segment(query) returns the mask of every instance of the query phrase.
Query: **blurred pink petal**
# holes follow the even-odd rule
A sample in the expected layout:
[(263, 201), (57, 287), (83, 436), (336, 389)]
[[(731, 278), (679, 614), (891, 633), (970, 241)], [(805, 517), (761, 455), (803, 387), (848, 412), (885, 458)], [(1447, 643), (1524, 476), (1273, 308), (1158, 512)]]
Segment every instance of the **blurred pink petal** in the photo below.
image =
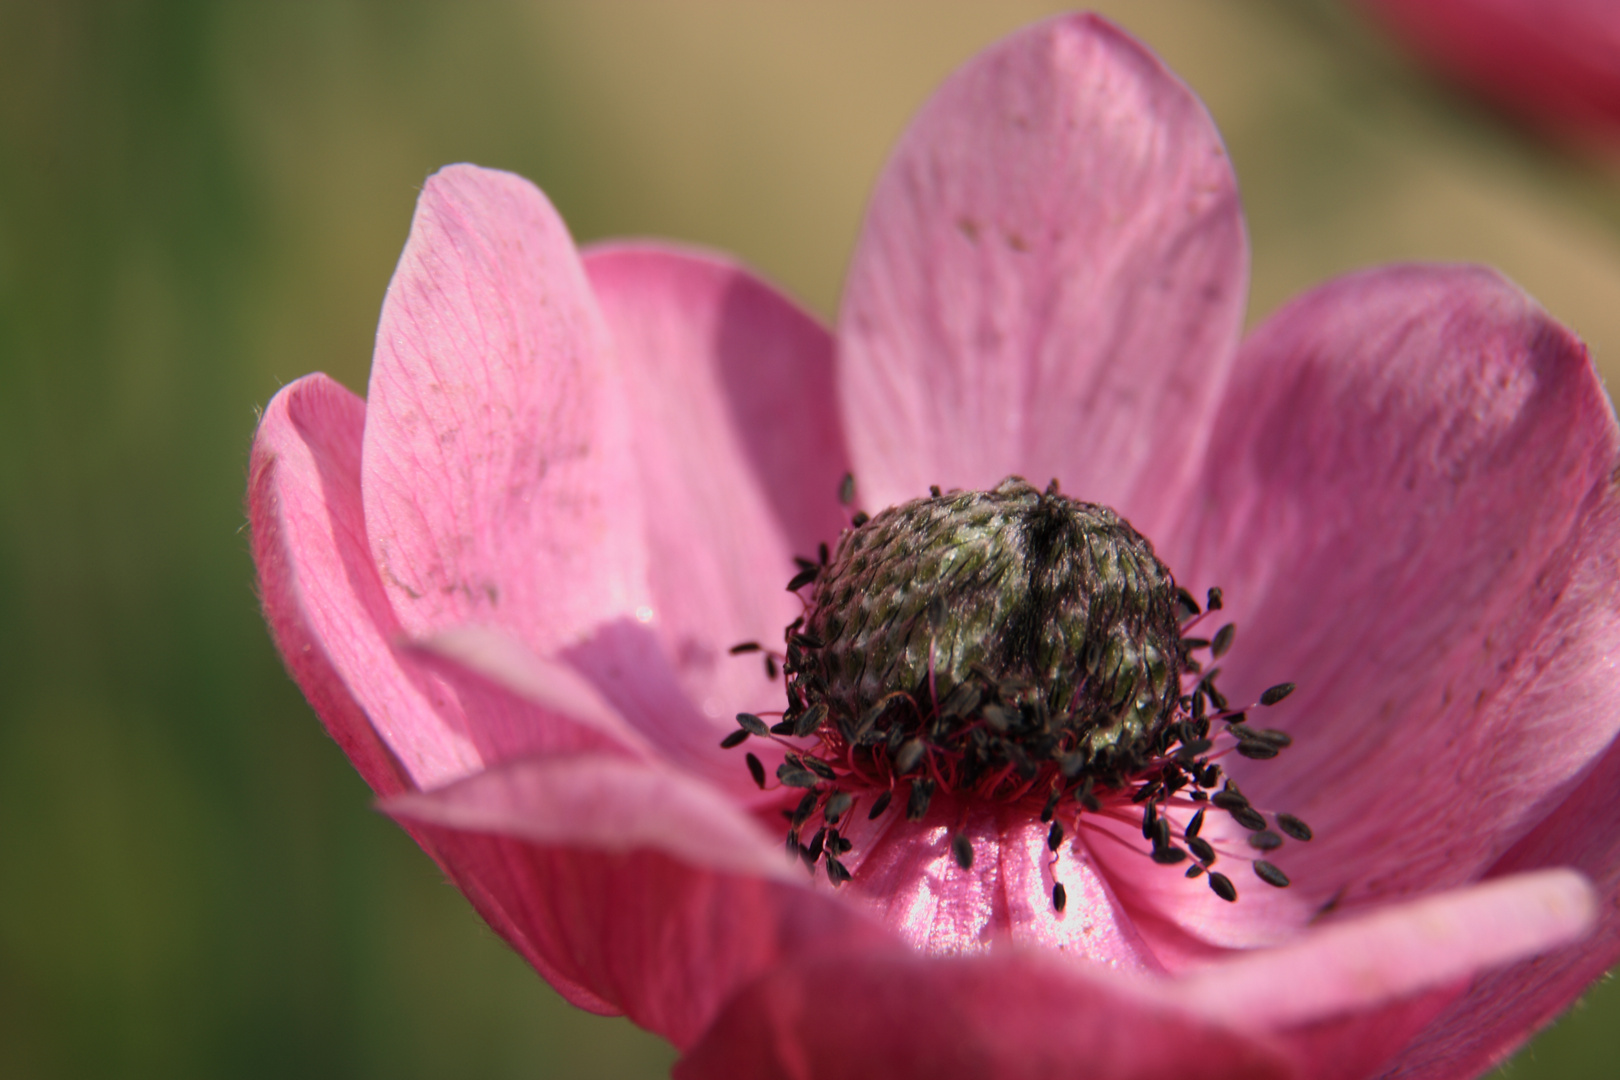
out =
[[(968, 64), (923, 111), (879, 185), (851, 274), (836, 341), (787, 299), (725, 258), (646, 244), (602, 248), (581, 259), (543, 195), (513, 176), (457, 165), (429, 179), (384, 310), (369, 404), (316, 375), (274, 398), (255, 438), (248, 501), (265, 615), (292, 674), (361, 773), (494, 928), (573, 1003), (628, 1016), (689, 1051), (681, 1076), (1059, 1076), (1155, 1076), (1466, 1077), (1500, 1059), (1620, 956), (1620, 708), (1620, 512), (1612, 487), (1620, 438), (1583, 347), (1519, 291), (1487, 270), (1398, 266), (1331, 282), (1276, 314), (1238, 350), (1248, 256), (1230, 167), (1202, 105), (1141, 47), (1098, 18), (1078, 15), (1026, 29)], [(1011, 472), (1119, 507), (1196, 591), (1223, 585), (1241, 644), (1222, 660), (1222, 685), (1240, 706), (1287, 679), (1300, 690), (1265, 717), (1296, 740), (1276, 762), (1218, 752), (1261, 816), (1297, 810), (1313, 827), (1255, 865), (1252, 828), (1223, 813), (1203, 830), (1236, 901), (1154, 859), (1152, 827), (1183, 835), (1197, 801), (1135, 790), (1164, 816), (1150, 819), (1125, 787), (1054, 833), (1026, 798), (949, 789), (911, 815), (862, 786), (835, 811), (799, 740), (759, 734), (808, 713), (760, 656), (807, 607), (783, 583), (864, 518), (939, 484), (989, 488)], [(790, 847), (822, 877), (795, 868), (782, 842), (805, 790), (824, 831)], [(822, 839), (849, 862), (836, 889)], [(839, 505), (844, 473), (856, 473), (855, 505)]]
[(1358, 0), (1415, 53), (1449, 77), (1507, 111), (1552, 131), (1585, 139), (1620, 137), (1620, 7), (1608, 0)]

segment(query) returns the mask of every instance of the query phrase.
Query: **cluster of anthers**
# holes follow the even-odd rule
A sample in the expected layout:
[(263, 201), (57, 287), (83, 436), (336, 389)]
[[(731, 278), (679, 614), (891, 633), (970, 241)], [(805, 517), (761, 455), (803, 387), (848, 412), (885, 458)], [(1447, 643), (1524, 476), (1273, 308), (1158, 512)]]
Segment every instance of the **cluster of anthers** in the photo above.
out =
[[(1221, 759), (1232, 753), (1257, 761), (1275, 757), (1292, 742), (1286, 733), (1249, 724), (1249, 711), (1278, 704), (1294, 690), (1291, 682), (1272, 686), (1250, 705), (1235, 708), (1217, 687), (1218, 662), (1234, 643), (1234, 624), (1201, 630), (1222, 607), (1221, 590), (1210, 588), (1203, 609), (1155, 556), (1150, 544), (1114, 512), (1011, 477), (990, 491), (940, 491), (871, 516), (856, 511), (833, 553), (824, 543), (787, 586), (807, 602), (805, 612), (786, 627), (781, 651), (750, 641), (732, 647), (732, 654), (763, 653), (767, 676), (785, 679), (787, 707), (779, 713), (742, 713), (724, 748), (755, 738), (775, 740), (785, 751), (774, 780), (804, 793), (788, 818), (787, 849), (813, 872), (820, 864), (834, 886), (847, 881), (848, 818), (862, 809), (874, 821), (901, 799), (906, 820), (919, 822), (946, 799), (957, 809), (951, 852), (964, 871), (973, 866), (974, 847), (959, 825), (975, 803), (1013, 804), (1047, 824), (1054, 879), (1064, 840), (1087, 829), (1117, 841), (1139, 825), (1146, 855), (1162, 866), (1186, 865), (1186, 878), (1203, 877), (1222, 900), (1236, 901), (1238, 888), (1215, 864), (1244, 861), (1269, 886), (1286, 887), (1288, 876), (1265, 856), (1291, 839), (1309, 841), (1313, 833), (1300, 818), (1257, 808), (1222, 771)], [(1211, 807), (1243, 827), (1251, 854), (1218, 847), (1200, 834)], [(770, 781), (757, 754), (746, 753), (747, 768), (762, 790)], [(854, 481), (846, 476), (840, 495), (846, 507), (853, 503)], [(1062, 913), (1066, 889), (1054, 883), (1052, 905)]]

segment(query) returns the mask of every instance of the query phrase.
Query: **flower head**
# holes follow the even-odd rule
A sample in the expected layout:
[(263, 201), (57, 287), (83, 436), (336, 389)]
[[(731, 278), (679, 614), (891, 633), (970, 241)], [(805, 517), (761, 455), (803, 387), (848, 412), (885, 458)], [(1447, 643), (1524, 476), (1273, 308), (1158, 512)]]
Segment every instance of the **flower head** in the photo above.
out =
[(1582, 346), (1512, 285), (1479, 268), (1402, 266), (1342, 278), (1289, 305), (1238, 346), (1248, 257), (1232, 171), (1205, 110), (1144, 48), (1098, 18), (1072, 16), (1027, 29), (968, 63), (920, 114), (877, 187), (833, 334), (740, 266), (710, 254), (645, 243), (577, 252), (543, 195), (513, 175), (456, 165), (428, 180), (385, 306), (366, 401), (315, 375), (288, 386), (269, 405), (255, 445), (248, 503), (266, 615), (293, 676), (362, 774), (491, 925), (571, 1002), (628, 1016), (687, 1050), (680, 1076), (1457, 1076), (1476, 1074), (1564, 1006), (1620, 953), (1617, 701), (1616, 423)]

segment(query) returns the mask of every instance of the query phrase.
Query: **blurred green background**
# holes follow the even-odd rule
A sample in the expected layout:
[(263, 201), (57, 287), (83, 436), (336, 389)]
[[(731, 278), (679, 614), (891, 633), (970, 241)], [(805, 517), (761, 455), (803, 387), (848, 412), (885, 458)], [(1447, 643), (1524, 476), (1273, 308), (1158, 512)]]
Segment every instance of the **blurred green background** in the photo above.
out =
[[(991, 40), (1057, 6), (1014, 2), (409, 3), (401, 0), (241, 3), (195, 0), (0, 1), (0, 1073), (7, 1077), (592, 1077), (665, 1075), (673, 1052), (626, 1023), (572, 1011), (497, 942), (405, 837), (369, 808), (369, 796), (283, 674), (256, 612), (240, 501), (254, 412), (283, 382), (318, 368), (363, 391), (376, 315), (422, 179), (441, 163), (468, 160), (518, 171), (545, 187), (581, 239), (654, 233), (735, 250), (830, 317), (868, 187), (908, 115), (950, 69)], [(1432, 83), (1326, 0), (1141, 0), (1102, 8), (1158, 50), (1207, 101), (1227, 137), (1245, 193), (1254, 247), (1253, 322), (1297, 291), (1355, 265), (1404, 258), (1481, 260), (1501, 267), (1580, 333), (1612, 374), (1620, 363), (1620, 167), (1538, 142)], [(1513, 1077), (1610, 1077), (1620, 1056), (1620, 994), (1603, 987), (1509, 1068)]]

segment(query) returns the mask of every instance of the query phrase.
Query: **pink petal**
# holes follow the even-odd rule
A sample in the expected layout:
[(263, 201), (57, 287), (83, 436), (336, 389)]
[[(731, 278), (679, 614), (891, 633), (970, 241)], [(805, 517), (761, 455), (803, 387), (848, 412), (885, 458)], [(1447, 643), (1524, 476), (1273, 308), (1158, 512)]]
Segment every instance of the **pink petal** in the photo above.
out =
[(1610, 0), (1361, 0), (1424, 58), (1449, 75), (1513, 113), (1568, 133), (1587, 128), (1611, 138), (1620, 133), (1620, 9)]
[[(678, 692), (701, 710), (688, 726), (710, 752), (737, 712), (783, 708), (782, 684), (766, 681), (760, 656), (728, 656), (728, 647), (749, 640), (780, 648), (783, 629), (804, 607), (784, 586), (797, 571), (792, 554), (815, 557), (818, 542), (835, 543), (847, 520), (837, 501), (839, 482), (848, 467), (832, 382), (830, 336), (812, 318), (742, 267), (712, 255), (637, 244), (590, 252), (585, 265), (615, 345), (629, 394), (642, 501), (646, 508), (651, 606), (646, 615), (672, 664)], [(741, 778), (740, 755), (730, 755), (728, 769)], [(628, 712), (637, 706), (621, 698), (615, 702)], [(662, 696), (650, 707), (668, 709)]]
[(778, 1076), (806, 1080), (892, 1080), (896, 1078), (1029, 1080), (1083, 1076), (1090, 1080), (1205, 1080), (1294, 1076), (1295, 1071), (1273, 1043), (1203, 1019), (1103, 971), (1038, 955), (1011, 953), (934, 960), (894, 950), (814, 956), (773, 971), (735, 997), (703, 1039), (675, 1069), (677, 1080)]
[(375, 790), (387, 794), (412, 786), (432, 786), (466, 775), (507, 756), (540, 751), (624, 750), (622, 736), (522, 701), (446, 664), (426, 666), (413, 654), (396, 646), (400, 630), (365, 542), (360, 477), (362, 428), (367, 408), (359, 398), (324, 376), (312, 375), (285, 387), (269, 404), (254, 441), (249, 496), (254, 552), (266, 614), (288, 667), (329, 730)]
[(384, 805), (420, 834), (463, 881), (476, 882), (524, 933), (514, 944), (569, 999), (599, 1011), (618, 1011), (682, 1047), (692, 1044), (737, 987), (802, 953), (836, 946), (877, 947), (888, 937), (849, 906), (782, 880), (787, 854), (723, 798), (699, 783), (664, 769), (619, 760), (583, 757), (518, 762), (445, 789), (395, 799)]
[(501, 627), (543, 657), (581, 639), (602, 623), (645, 604), (643, 535), (620, 387), (591, 292), (568, 234), (544, 195), (521, 177), (468, 166), (451, 166), (428, 179), (383, 309), (371, 377), (363, 461), (363, 492), (368, 536), (386, 591), (404, 629), (414, 637), (470, 622)]
[[(1217, 424), (1200, 498), (1165, 551), (1186, 585), (1223, 585), (1238, 641), (1224, 663), (1223, 690), (1240, 706), (1273, 682), (1296, 681), (1299, 692), (1255, 721), (1291, 730), (1296, 744), (1277, 762), (1228, 761), (1251, 799), (1309, 820), (1317, 839), (1276, 853), (1305, 909), (1334, 900), (1342, 908), (1461, 883), (1478, 876), (1539, 818), (1616, 732), (1616, 671), (1604, 659), (1617, 622), (1612, 585), (1592, 585), (1611, 556), (1589, 542), (1591, 516), (1606, 499), (1617, 446), (1615, 419), (1582, 346), (1517, 289), (1486, 270), (1413, 265), (1342, 278), (1302, 298), (1269, 320), (1244, 347)], [(1230, 905), (1230, 944), (1244, 937), (1251, 908)]]
[(1090, 15), (1061, 17), (1024, 30), (979, 55), (949, 80), (914, 121), (878, 184), (849, 277), (839, 329), (839, 377), (851, 446), (868, 511), (922, 495), (929, 484), (987, 489), (1012, 472), (1043, 486), (1053, 476), (1074, 496), (1113, 505), (1151, 536), (1163, 514), (1182, 498), (1241, 327), (1247, 287), (1247, 248), (1232, 169), (1209, 115), (1190, 91), (1138, 44), (1103, 20)]

